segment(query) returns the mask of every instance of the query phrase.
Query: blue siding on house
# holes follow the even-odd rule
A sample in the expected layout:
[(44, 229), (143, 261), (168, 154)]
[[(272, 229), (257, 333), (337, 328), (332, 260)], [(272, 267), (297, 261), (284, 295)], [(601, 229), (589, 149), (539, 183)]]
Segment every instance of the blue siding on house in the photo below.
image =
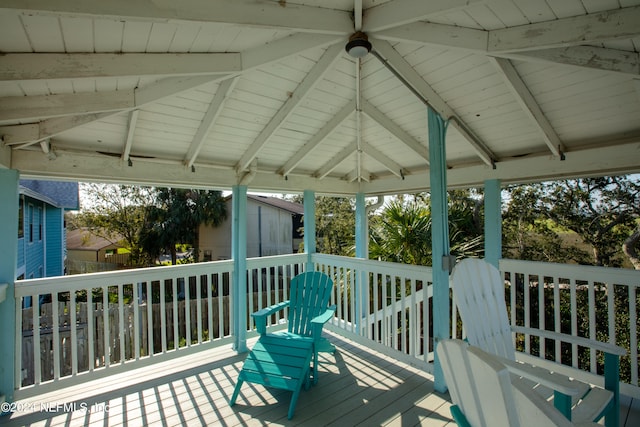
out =
[(45, 215), (46, 243), (46, 266), (45, 277), (59, 276), (64, 274), (64, 258), (66, 251), (64, 225), (64, 213), (61, 209), (55, 208), (51, 206), (47, 206)]
[(64, 226), (64, 213), (66, 209), (77, 209), (79, 205), (78, 200), (78, 183), (48, 181), (20, 180), (20, 194), (24, 201), (24, 212), (23, 216), (24, 236), (18, 240), (17, 275), (27, 279), (64, 275), (64, 262), (66, 255), (66, 232)]

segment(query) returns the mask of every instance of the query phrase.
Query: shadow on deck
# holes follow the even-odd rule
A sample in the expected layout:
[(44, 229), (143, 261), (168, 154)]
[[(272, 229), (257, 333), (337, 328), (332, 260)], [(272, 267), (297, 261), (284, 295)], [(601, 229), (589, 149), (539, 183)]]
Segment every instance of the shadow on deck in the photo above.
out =
[[(33, 399), (17, 402), (16, 407), (20, 411), (0, 418), (0, 425), (15, 426), (19, 425), (50, 426), (68, 425), (121, 426), (158, 425), (164, 426), (187, 425), (214, 425), (218, 426), (261, 425), (414, 426), (439, 426), (454, 425), (450, 418), (448, 394), (434, 393), (432, 377), (428, 374), (335, 334), (327, 334), (338, 349), (335, 355), (321, 354), (319, 384), (301, 393), (294, 418), (290, 421), (286, 417), (291, 393), (245, 383), (234, 407), (227, 405), (246, 354), (236, 355), (228, 346), (130, 372), (39, 396)], [(637, 421), (638, 411), (630, 412), (626, 407), (622, 417), (623, 424)]]

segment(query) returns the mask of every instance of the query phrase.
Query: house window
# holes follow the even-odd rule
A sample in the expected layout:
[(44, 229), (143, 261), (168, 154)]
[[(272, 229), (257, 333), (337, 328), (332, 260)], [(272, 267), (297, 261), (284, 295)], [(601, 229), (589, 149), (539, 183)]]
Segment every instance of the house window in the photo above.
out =
[(19, 205), (18, 232), (18, 238), (23, 238), (24, 236), (24, 199), (21, 197), (19, 200)]
[(34, 208), (32, 204), (29, 204), (28, 207), (29, 228), (29, 243), (33, 242), (34, 236)]
[(42, 207), (38, 207), (38, 240), (42, 242), (43, 236), (43, 211)]

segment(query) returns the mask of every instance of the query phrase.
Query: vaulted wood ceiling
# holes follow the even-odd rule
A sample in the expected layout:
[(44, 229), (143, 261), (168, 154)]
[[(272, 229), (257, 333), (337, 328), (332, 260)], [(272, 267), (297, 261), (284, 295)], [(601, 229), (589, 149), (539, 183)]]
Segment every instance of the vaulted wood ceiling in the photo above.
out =
[[(591, 1), (587, 0), (329, 0), (288, 1), (210, 0), (41, 0), (37, 1), (3, 0), (0, 6), (0, 133), (3, 139), (0, 164), (20, 170), (23, 176), (221, 188), (243, 183), (253, 190), (295, 192), (310, 189), (331, 194), (385, 194), (429, 189), (427, 103), (449, 121), (447, 136), (448, 180), (451, 186), (477, 185), (490, 178), (517, 183), (556, 177), (640, 172), (640, 0)], [(356, 29), (367, 33), (374, 51), (360, 60), (349, 56), (343, 47)]]

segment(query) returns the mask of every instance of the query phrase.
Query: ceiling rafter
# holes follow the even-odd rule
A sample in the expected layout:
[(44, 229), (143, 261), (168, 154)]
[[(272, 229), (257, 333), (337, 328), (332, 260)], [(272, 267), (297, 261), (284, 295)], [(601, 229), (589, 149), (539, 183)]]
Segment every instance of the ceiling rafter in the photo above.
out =
[(98, 120), (105, 118), (117, 113), (111, 112), (106, 113), (97, 113), (78, 115), (73, 115), (57, 118), (43, 120), (36, 123), (21, 125), (0, 126), (0, 134), (5, 144), (9, 145), (29, 143), (28, 142), (36, 143), (41, 140), (52, 137), (67, 130)]
[(138, 108), (130, 111), (127, 125), (127, 133), (124, 146), (123, 152), (121, 158), (124, 164), (126, 162), (130, 164), (130, 154), (138, 118), (139, 112)]
[(185, 165), (190, 168), (193, 166), (206, 138), (219, 116), (226, 101), (232, 92), (237, 82), (238, 76), (220, 82), (219, 86), (191, 142), (189, 149), (184, 158)]
[(401, 165), (394, 161), (384, 154), (369, 144), (363, 141), (361, 148), (364, 153), (377, 161), (381, 164), (388, 170), (399, 178), (403, 178), (405, 174), (405, 170), (403, 169)]
[(89, 0), (78, 1), (72, 0), (58, 0), (54, 1), (40, 0), (26, 2), (19, 0), (3, 0), (1, 10), (14, 10), (26, 13), (47, 13), (66, 17), (89, 16), (104, 18), (116, 17), (120, 20), (124, 17), (133, 19), (165, 22), (180, 21), (206, 22), (249, 26), (314, 33), (337, 34), (348, 34), (352, 29), (351, 12), (326, 8), (314, 7), (287, 2), (284, 7), (280, 2), (271, 1), (261, 2), (257, 8), (254, 0), (235, 0), (231, 2), (224, 0), (208, 0), (205, 8), (200, 0), (182, 0), (178, 2), (165, 2), (148, 0), (129, 2), (117, 1)]
[(313, 176), (319, 179), (324, 179), (328, 175), (338, 166), (344, 161), (352, 154), (357, 151), (357, 146), (355, 140), (334, 156), (322, 166), (316, 170)]
[(52, 79), (92, 78), (109, 77), (140, 76), (167, 76), (206, 75), (226, 74), (240, 72), (242, 68), (241, 54), (236, 53), (92, 53), (9, 53), (3, 55), (0, 61), (0, 81), (12, 81)]
[[(408, 25), (378, 32), (374, 35), (380, 39), (395, 42), (402, 42), (417, 43), (470, 51), (476, 53), (525, 61), (538, 62), (547, 62), (622, 73), (636, 75), (640, 75), (640, 54), (612, 49), (592, 46), (579, 46), (557, 47), (535, 50), (522, 50), (503, 52), (489, 52), (487, 47), (490, 31), (480, 30), (426, 22), (415, 22)], [(556, 44), (560, 44), (562, 39), (558, 39)], [(640, 28), (636, 34), (640, 37)]]
[(399, 27), (414, 22), (427, 19), (428, 17), (453, 11), (468, 6), (472, 3), (483, 3), (487, 0), (433, 0), (429, 1), (419, 0), (394, 0), (365, 10), (364, 17), (363, 28), (365, 32), (373, 32), (395, 27)]
[(360, 171), (354, 169), (354, 170), (345, 175), (342, 179), (348, 182), (352, 182), (356, 181), (360, 182), (364, 181), (368, 183), (371, 181), (371, 173), (362, 167)]
[(326, 50), (318, 61), (276, 113), (263, 129), (237, 163), (236, 169), (239, 173), (245, 170), (275, 132), (279, 129), (282, 124), (292, 112), (295, 107), (303, 100), (307, 93), (311, 90), (342, 52), (342, 45), (337, 44), (331, 46)]
[(489, 53), (533, 50), (580, 45), (622, 38), (631, 38), (640, 35), (640, 7), (628, 7), (620, 9), (536, 23), (514, 27), (489, 31), (488, 44), (487, 48)]
[(283, 176), (286, 176), (292, 172), (304, 158), (311, 154), (312, 151), (318, 146), (339, 126), (355, 112), (355, 99), (349, 102), (339, 111), (308, 141), (279, 169), (277, 173)]
[(469, 128), (457, 115), (454, 111), (420, 75), (415, 70), (393, 47), (389, 42), (382, 40), (375, 40), (374, 45), (375, 50), (382, 54), (384, 58), (423, 99), (428, 100), (429, 105), (436, 111), (446, 120), (450, 120), (451, 125), (455, 127), (473, 148), (476, 153), (487, 165), (494, 166), (496, 157), (487, 147)]
[(367, 115), (408, 147), (426, 161), (427, 165), (429, 164), (428, 148), (414, 138), (369, 102), (369, 101), (362, 99), (362, 111)]
[(566, 150), (555, 130), (544, 114), (544, 113), (513, 65), (508, 59), (498, 58), (490, 58), (490, 60), (497, 70), (502, 74), (507, 85), (524, 111), (540, 131), (546, 144), (554, 156), (561, 157)]

